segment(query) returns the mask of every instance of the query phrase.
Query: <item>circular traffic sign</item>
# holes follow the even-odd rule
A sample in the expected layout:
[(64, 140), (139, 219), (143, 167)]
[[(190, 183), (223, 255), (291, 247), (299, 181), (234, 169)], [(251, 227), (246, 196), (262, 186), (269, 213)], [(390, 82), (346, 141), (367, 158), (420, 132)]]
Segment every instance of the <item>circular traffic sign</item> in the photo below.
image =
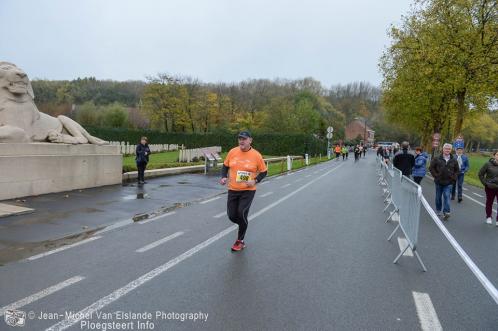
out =
[(330, 125), (327, 129), (327, 133), (332, 133), (333, 131), (333, 127), (331, 126)]
[(326, 136), (327, 138), (328, 139), (332, 139), (333, 135), (332, 131), (331, 133), (330, 131), (329, 134), (328, 132)]

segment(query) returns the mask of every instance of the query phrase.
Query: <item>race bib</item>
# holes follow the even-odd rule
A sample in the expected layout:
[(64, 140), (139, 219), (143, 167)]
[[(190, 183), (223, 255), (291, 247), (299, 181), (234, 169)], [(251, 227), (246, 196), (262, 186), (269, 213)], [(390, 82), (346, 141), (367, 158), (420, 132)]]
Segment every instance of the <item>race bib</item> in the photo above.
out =
[(251, 181), (250, 172), (246, 171), (239, 171), (241, 170), (237, 171), (236, 182), (240, 183), (241, 182), (248, 182), (250, 179)]

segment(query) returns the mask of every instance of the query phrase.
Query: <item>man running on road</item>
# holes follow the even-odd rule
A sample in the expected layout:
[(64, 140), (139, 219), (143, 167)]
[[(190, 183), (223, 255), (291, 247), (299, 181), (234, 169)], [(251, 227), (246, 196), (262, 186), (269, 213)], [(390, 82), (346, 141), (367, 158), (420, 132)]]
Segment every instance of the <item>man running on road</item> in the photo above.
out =
[(228, 216), (231, 221), (239, 225), (237, 241), (232, 246), (232, 251), (240, 251), (245, 248), (244, 238), (248, 225), (248, 215), (250, 207), (256, 191), (256, 184), (262, 181), (267, 174), (267, 167), (260, 153), (251, 147), (252, 139), (250, 132), (246, 131), (241, 131), (238, 136), (238, 140), (239, 146), (231, 149), (224, 161), (220, 183), (221, 185), (225, 185), (228, 180), (228, 187), (227, 210)]
[(341, 148), (339, 144), (335, 144), (337, 145), (335, 146), (334, 151), (336, 156), (336, 160), (339, 161), (339, 158), (341, 154), (342, 149)]

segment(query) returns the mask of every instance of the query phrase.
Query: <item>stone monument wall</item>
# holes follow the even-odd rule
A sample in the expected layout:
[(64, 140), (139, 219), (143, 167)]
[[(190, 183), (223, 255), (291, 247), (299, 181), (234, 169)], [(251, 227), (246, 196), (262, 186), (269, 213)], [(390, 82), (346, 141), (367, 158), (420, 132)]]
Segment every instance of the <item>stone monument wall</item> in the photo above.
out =
[(78, 145), (45, 143), (0, 143), (0, 200), (80, 189), (117, 184), (122, 183), (122, 156), (118, 146), (82, 144)]

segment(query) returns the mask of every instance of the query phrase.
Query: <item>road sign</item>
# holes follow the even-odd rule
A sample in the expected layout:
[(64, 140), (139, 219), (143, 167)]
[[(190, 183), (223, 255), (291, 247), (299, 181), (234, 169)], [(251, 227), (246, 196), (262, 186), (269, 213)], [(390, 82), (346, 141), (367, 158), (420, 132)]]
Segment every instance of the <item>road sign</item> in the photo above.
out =
[(329, 134), (328, 132), (326, 136), (327, 138), (328, 139), (332, 139), (333, 135), (332, 131), (331, 133), (330, 131)]
[(333, 127), (331, 126), (330, 125), (327, 129), (327, 133), (333, 133)]

